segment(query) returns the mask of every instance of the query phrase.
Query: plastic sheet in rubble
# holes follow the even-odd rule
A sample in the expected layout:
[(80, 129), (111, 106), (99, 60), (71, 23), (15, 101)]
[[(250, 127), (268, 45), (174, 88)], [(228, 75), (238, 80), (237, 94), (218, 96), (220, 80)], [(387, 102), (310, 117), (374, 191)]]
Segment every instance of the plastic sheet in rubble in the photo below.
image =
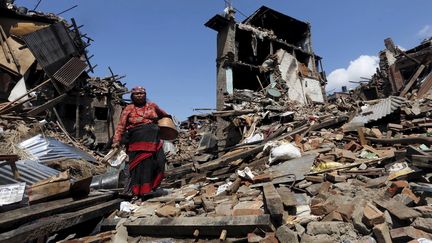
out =
[(14, 203), (19, 202), (22, 200), (24, 194), (25, 188), (25, 183), (13, 183), (15, 184), (1, 185), (0, 186), (0, 206), (1, 206)]
[(41, 135), (37, 135), (20, 143), (19, 147), (25, 150), (25, 151), (36, 159), (43, 162), (46, 161), (50, 161), (62, 159), (83, 159), (92, 162), (96, 162), (96, 159), (89, 154), (77, 148), (63, 143), (53, 138), (48, 137), (44, 137)]

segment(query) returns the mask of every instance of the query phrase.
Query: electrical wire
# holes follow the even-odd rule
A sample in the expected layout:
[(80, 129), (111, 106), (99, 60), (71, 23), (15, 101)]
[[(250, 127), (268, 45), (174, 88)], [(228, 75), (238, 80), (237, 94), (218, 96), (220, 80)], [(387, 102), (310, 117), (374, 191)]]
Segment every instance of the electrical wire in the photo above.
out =
[(34, 7), (33, 11), (35, 11), (38, 7), (39, 5), (42, 1), (43, 0), (39, 0), (35, 7)]

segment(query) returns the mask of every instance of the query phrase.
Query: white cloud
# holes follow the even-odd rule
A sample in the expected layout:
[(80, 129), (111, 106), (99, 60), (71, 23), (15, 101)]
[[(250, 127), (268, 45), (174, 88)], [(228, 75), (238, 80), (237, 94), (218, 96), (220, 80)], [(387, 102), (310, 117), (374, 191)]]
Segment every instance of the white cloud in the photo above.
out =
[(328, 82), (326, 89), (328, 92), (341, 91), (341, 87), (345, 85), (349, 89), (357, 86), (359, 84), (353, 83), (348, 82), (351, 81), (358, 81), (362, 80), (361, 77), (370, 78), (376, 71), (379, 62), (379, 58), (375, 56), (362, 55), (355, 60), (350, 62), (348, 68), (342, 68), (334, 70), (327, 76)]
[(422, 37), (423, 38), (428, 38), (432, 36), (432, 27), (430, 25), (426, 25), (418, 32), (418, 36)]
[(407, 49), (399, 45), (396, 45), (400, 50), (404, 51), (408, 50)]

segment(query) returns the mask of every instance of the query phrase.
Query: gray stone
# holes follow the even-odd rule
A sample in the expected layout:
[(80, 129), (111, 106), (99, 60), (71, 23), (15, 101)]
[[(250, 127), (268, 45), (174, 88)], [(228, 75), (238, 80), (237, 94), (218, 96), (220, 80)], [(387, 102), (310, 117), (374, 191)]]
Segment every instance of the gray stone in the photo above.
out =
[(218, 204), (215, 209), (216, 214), (220, 216), (231, 216), (232, 214), (232, 206), (233, 206), (231, 202), (225, 202)]
[(391, 238), (389, 229), (386, 223), (382, 223), (384, 224), (379, 224), (374, 226), (373, 231), (375, 237), (378, 243), (392, 243), (392, 238)]
[(413, 206), (414, 204), (413, 198), (412, 200), (408, 195), (402, 194), (398, 194), (393, 197), (393, 198), (398, 201), (402, 203), (407, 206)]
[(352, 215), (352, 222), (355, 229), (360, 233), (364, 235), (366, 235), (370, 233), (370, 231), (362, 221), (364, 212), (364, 207), (366, 203), (366, 201), (364, 200), (360, 200), (359, 203), (356, 204)]
[(360, 170), (364, 170), (367, 169), (367, 165), (363, 163), (364, 164), (362, 164), (358, 167)]
[(416, 218), (414, 222), (413, 221), (412, 226), (416, 228), (424, 231), (430, 233), (432, 233), (432, 218)]
[(247, 186), (243, 185), (237, 190), (237, 192), (236, 193), (238, 197), (255, 197), (261, 194), (261, 191), (256, 189), (252, 189)]
[(347, 182), (340, 182), (342, 183), (337, 183), (333, 185), (336, 188), (343, 192), (352, 190), (351, 184)]
[(349, 236), (354, 238), (358, 237), (354, 230), (352, 224), (344, 222), (328, 221), (324, 222), (322, 221), (320, 222), (310, 222), (307, 226), (307, 234), (312, 235), (318, 235), (322, 234), (333, 235), (333, 234), (338, 235), (342, 235)]
[(298, 235), (301, 237), (306, 231), (306, 229), (301, 225), (297, 223), (295, 223), (294, 226)]
[(357, 241), (355, 242), (358, 243), (377, 243), (377, 241), (371, 236), (365, 236), (361, 238)]
[(389, 227), (390, 228), (394, 227), (393, 226), (393, 222), (392, 218), (390, 214), (386, 209), (384, 212), (384, 214), (385, 220), (387, 224)]
[(301, 239), (301, 243), (331, 243), (338, 242), (336, 238), (329, 235), (317, 235), (313, 236), (306, 234), (304, 234)]
[(298, 243), (298, 237), (297, 233), (288, 228), (288, 226), (284, 225), (280, 227), (279, 227), (276, 232), (276, 236), (280, 242), (293, 243)]
[(174, 206), (168, 205), (166, 205), (156, 210), (156, 215), (160, 217), (175, 217), (179, 215), (180, 213), (180, 209)]

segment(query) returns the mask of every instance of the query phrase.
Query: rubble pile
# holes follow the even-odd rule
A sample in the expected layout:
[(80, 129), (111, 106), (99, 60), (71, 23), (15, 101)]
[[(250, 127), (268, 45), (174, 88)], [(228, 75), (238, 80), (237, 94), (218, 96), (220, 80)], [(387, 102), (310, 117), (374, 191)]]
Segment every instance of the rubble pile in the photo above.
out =
[[(387, 112), (379, 119), (368, 121), (360, 125), (355, 121), (367, 115), (381, 115), (359, 108), (356, 116), (338, 109), (336, 104), (299, 109), (288, 122), (277, 121), (267, 127), (279, 127), (257, 141), (231, 149), (216, 159), (204, 162), (187, 163), (167, 171), (167, 184), (181, 186), (167, 195), (136, 203), (127, 215), (129, 219), (124, 225), (132, 235), (149, 235), (173, 237), (173, 231), (186, 227), (190, 229), (174, 233), (178, 237), (221, 237), (226, 234), (237, 239), (239, 235), (249, 242), (263, 242), (277, 239), (282, 242), (404, 242), (419, 238), (431, 238), (430, 224), (431, 182), (430, 165), (432, 140), (429, 136), (432, 129), (428, 126), (427, 110), (414, 115), (411, 110), (413, 106), (430, 107), (432, 99), (429, 95), (419, 102), (402, 99), (395, 110), (380, 108)], [(252, 126), (246, 122), (236, 122), (236, 118), (245, 121), (247, 115), (258, 117), (252, 136), (266, 130), (262, 117), (264, 108), (255, 105), (256, 110), (239, 115), (250, 105), (243, 102), (244, 106), (235, 111), (213, 113), (227, 115), (239, 129), (247, 131)], [(243, 227), (252, 227), (245, 232), (235, 227), (235, 223), (228, 225), (224, 223), (234, 219)], [(105, 222), (107, 229), (114, 229), (118, 219)], [(395, 97), (373, 101), (378, 105)], [(338, 119), (344, 115), (353, 118), (349, 121)], [(205, 228), (206, 224), (212, 224), (212, 230)], [(267, 224), (250, 223), (251, 218), (258, 222)], [(246, 131), (242, 141), (249, 137)], [(152, 233), (152, 229), (161, 229), (156, 233)], [(161, 221), (160, 217), (171, 219)], [(279, 115), (287, 111), (281, 110)]]
[(431, 75), (431, 61), (432, 39), (426, 39), (419, 45), (408, 50), (404, 51), (394, 44), (392, 38), (386, 38), (385, 43), (386, 48), (379, 53), (380, 62), (377, 71), (368, 83), (363, 83), (353, 91), (356, 98), (364, 100), (369, 100), (383, 98), (392, 95), (397, 95), (402, 97), (406, 97), (412, 100), (416, 99), (420, 99), (426, 96), (432, 86)]
[[(432, 100), (430, 39), (407, 51), (400, 51), (389, 39), (385, 40), (386, 50), (380, 53), (380, 68), (370, 81), (349, 92), (338, 92), (332, 97), (326, 97), (323, 91), (327, 79), (319, 66), (321, 58), (312, 51), (310, 25), (263, 6), (241, 23), (236, 23), (231, 9), (209, 20), (205, 26), (218, 31), (217, 84), (217, 110), (211, 113), (191, 116), (181, 124), (180, 135), (175, 141), (163, 141), (168, 160), (162, 187), (143, 198), (130, 200), (121, 197), (124, 159), (112, 158), (114, 149), (105, 154), (103, 148), (108, 147), (123, 101), (122, 96), (127, 90), (117, 74), (104, 78), (91, 78), (83, 71), (68, 84), (47, 66), (39, 69), (38, 54), (34, 54), (32, 77), (25, 79), (33, 91), (23, 91), (28, 100), (22, 102), (20, 97), (4, 102), (0, 109), (1, 140), (0, 169), (0, 241), (18, 242), (31, 240), (77, 242), (107, 241), (120, 242), (368, 242), (428, 242), (432, 240)], [(64, 21), (37, 13), (20, 13), (12, 4), (0, 9), (11, 16), (42, 19), (56, 31)], [(12, 60), (0, 60), (1, 73), (9, 75), (12, 86), (26, 76)], [(34, 89), (48, 78), (52, 88)], [(8, 38), (21, 42), (19, 34), (11, 34)], [(70, 59), (59, 68), (68, 68)], [(78, 52), (76, 57), (84, 58), (84, 52)]]

